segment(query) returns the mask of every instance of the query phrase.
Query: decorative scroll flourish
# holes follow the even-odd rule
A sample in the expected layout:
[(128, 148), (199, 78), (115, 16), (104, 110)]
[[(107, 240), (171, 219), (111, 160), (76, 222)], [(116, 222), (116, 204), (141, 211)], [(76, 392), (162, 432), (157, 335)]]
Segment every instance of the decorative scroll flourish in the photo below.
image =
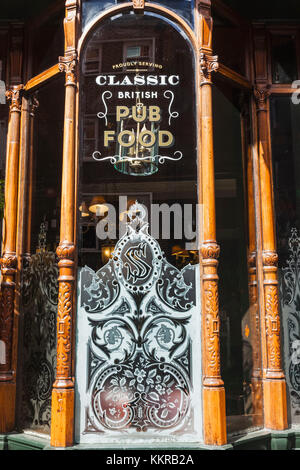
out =
[(58, 305), (57, 324), (57, 371), (56, 378), (61, 378), (68, 379), (70, 375), (71, 361), (71, 320), (72, 322), (71, 315), (73, 304), (73, 285), (69, 282), (64, 282), (60, 281), (59, 284)]
[(268, 366), (274, 370), (282, 368), (281, 367), (280, 334), (279, 310), (278, 299), (278, 286), (265, 286), (266, 320), (266, 327), (268, 350)]
[(179, 117), (179, 113), (176, 111), (171, 111), (172, 106), (174, 99), (174, 93), (170, 90), (166, 90), (164, 93), (164, 97), (169, 98), (169, 95), (171, 99), (170, 100), (168, 111), (169, 113), (169, 120), (168, 122), (170, 127), (171, 121), (172, 120), (170, 119)]
[(300, 238), (298, 235), (296, 228), (292, 228), (290, 237), (288, 242), (289, 252), (289, 257), (287, 261), (286, 266), (282, 268), (281, 273), (282, 271), (283, 280), (282, 278), (284, 289), (282, 289), (283, 303), (285, 305), (292, 304), (294, 301), (297, 287), (300, 281)]
[(23, 374), (22, 423), (23, 427), (27, 427), (44, 432), (50, 432), (51, 406), (51, 394), (53, 382), (55, 377), (56, 357), (56, 317), (58, 297), (58, 272), (57, 259), (55, 253), (44, 250), (40, 250), (32, 256), (24, 258), (21, 282), (21, 291), (22, 309), (24, 313), (24, 340)]
[[(138, 160), (141, 161), (145, 160), (153, 162), (155, 162), (158, 157), (158, 162), (162, 164), (167, 160), (179, 161), (183, 156), (182, 152), (180, 151), (175, 151), (172, 157), (158, 154), (153, 156), (136, 157), (132, 157), (128, 156), (124, 157), (122, 161), (130, 162)], [(118, 155), (111, 156), (101, 157), (101, 152), (99, 151), (94, 151), (92, 155), (93, 159), (97, 161), (103, 161), (110, 160), (111, 165), (112, 164), (116, 164), (116, 163), (121, 161)], [(176, 158), (175, 155), (179, 155)], [(98, 157), (99, 154), (101, 158)]]
[(98, 118), (103, 119), (104, 117), (105, 122), (105, 126), (107, 126), (107, 112), (108, 110), (105, 98), (106, 94), (108, 98), (106, 99), (110, 99), (112, 97), (112, 93), (109, 91), (107, 90), (102, 93), (102, 100), (105, 110), (105, 112), (98, 112), (97, 115)]
[(14, 305), (15, 283), (10, 279), (15, 277), (17, 260), (15, 253), (10, 252), (6, 252), (0, 260), (1, 268), (1, 272), (3, 277), (1, 286), (0, 319), (0, 339), (2, 347), (2, 351), (0, 365), (0, 372), (2, 375), (10, 374), (11, 365), (12, 343), (12, 333), (13, 323)]
[(292, 228), (288, 242), (289, 256), (284, 266), (280, 270), (280, 275), (279, 279), (281, 306), (282, 317), (284, 337), (284, 362), (290, 400), (291, 412), (291, 423), (300, 423), (300, 238), (296, 228)]
[[(265, 297), (265, 318), (267, 339), (268, 363), (268, 369), (281, 373), (281, 358), (280, 335), (279, 301), (278, 296), (277, 268), (278, 260), (278, 254), (274, 251), (263, 251), (262, 255), (264, 275), (265, 275), (264, 285)], [(270, 274), (273, 278), (267, 278)]]
[(136, 203), (130, 207), (126, 234), (117, 243), (111, 260), (95, 274), (89, 267), (82, 268), (80, 280), (81, 305), (85, 310), (90, 328), (87, 359), (88, 363), (88, 401), (86, 409), (86, 426), (84, 433), (97, 433), (107, 431), (132, 430), (158, 433), (164, 430), (177, 430), (189, 424), (192, 411), (191, 404), (192, 381), (191, 376), (191, 343), (189, 330), (192, 309), (195, 305), (195, 267), (188, 265), (180, 272), (166, 261), (156, 240), (149, 235), (145, 211), (142, 205)]
[[(205, 374), (208, 379), (213, 377), (219, 380), (220, 372), (220, 347), (219, 334), (220, 328), (219, 305), (217, 268), (220, 249), (219, 245), (215, 242), (207, 242), (202, 245), (201, 249), (201, 253), (203, 261), (203, 265), (204, 269), (203, 278), (204, 303), (203, 308), (205, 331), (205, 354), (206, 358), (205, 363)], [(209, 270), (206, 275), (207, 267)]]

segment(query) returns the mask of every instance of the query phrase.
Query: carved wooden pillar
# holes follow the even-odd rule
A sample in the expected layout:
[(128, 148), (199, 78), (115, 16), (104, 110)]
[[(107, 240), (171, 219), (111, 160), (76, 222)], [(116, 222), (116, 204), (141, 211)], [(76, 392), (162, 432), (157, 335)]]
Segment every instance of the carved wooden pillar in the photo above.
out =
[(265, 32), (263, 28), (258, 28), (254, 35), (255, 54), (256, 86), (254, 92), (256, 104), (257, 118), (259, 183), (262, 237), (263, 300), (263, 311), (261, 315), (262, 348), (263, 368), (264, 412), (265, 428), (280, 430), (287, 428), (286, 384), (281, 362), (280, 326), (277, 269), (278, 256), (276, 252), (276, 242), (273, 200), (272, 173), (272, 166), (269, 124), (270, 120), (269, 111), (269, 97), (270, 93), (267, 78), (267, 48)]
[(15, 280), (17, 264), (16, 249), (17, 217), (18, 183), (19, 148), (20, 132), (21, 96), (22, 85), (17, 85), (7, 92), (7, 97), (10, 103), (7, 143), (6, 170), (5, 197), (4, 223), (3, 240), (3, 252), (1, 262), (2, 279), (1, 286), (0, 336), (1, 359), (0, 364), (0, 432), (8, 432), (13, 430), (15, 418), (15, 403), (16, 383), (15, 372), (12, 359), (13, 355), (14, 302), (15, 294)]
[(200, 95), (200, 144), (201, 159), (198, 163), (201, 169), (201, 198), (203, 215), (202, 242), (200, 251), (202, 259), (202, 317), (203, 391), (203, 420), (204, 442), (211, 445), (221, 445), (226, 443), (226, 424), (225, 391), (223, 382), (221, 378), (220, 361), (220, 325), (218, 295), (218, 279), (217, 268), (220, 249), (216, 241), (215, 197), (213, 139), (212, 104), (212, 88), (211, 73), (218, 68), (217, 57), (212, 55), (212, 21), (210, 9), (210, 0), (198, 1), (198, 19), (197, 32), (199, 48), (198, 63), (198, 84)]
[(74, 415), (74, 388), (73, 365), (73, 327), (74, 305), (74, 263), (75, 241), (74, 235), (75, 211), (75, 163), (76, 149), (75, 136), (77, 77), (76, 71), (77, 67), (76, 46), (77, 1), (66, 0), (66, 15), (64, 23), (65, 31), (65, 56), (59, 58), (60, 70), (65, 73), (65, 103), (63, 151), (62, 186), (61, 202), (60, 243), (57, 249), (59, 272), (59, 286), (57, 324), (57, 362), (56, 379), (53, 386), (52, 397), (51, 440), (51, 445), (57, 447), (64, 447), (73, 445)]

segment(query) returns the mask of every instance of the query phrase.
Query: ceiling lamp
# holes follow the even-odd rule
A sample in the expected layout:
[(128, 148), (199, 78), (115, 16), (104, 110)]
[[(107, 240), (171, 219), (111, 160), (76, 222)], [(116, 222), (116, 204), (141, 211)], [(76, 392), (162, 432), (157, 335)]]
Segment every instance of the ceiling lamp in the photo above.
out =
[(103, 216), (107, 211), (108, 213), (108, 207), (109, 206), (105, 205), (105, 201), (103, 197), (101, 196), (95, 196), (92, 200), (90, 205), (89, 207), (89, 211), (96, 214), (96, 216)]
[[(137, 122), (134, 121), (132, 115), (127, 116), (129, 117), (119, 119), (117, 133), (119, 134), (124, 132), (127, 133), (127, 144), (125, 145), (117, 144), (114, 167), (120, 172), (124, 174), (136, 176), (147, 176), (156, 173), (158, 170), (158, 141), (157, 137), (159, 129), (153, 122), (149, 123), (149, 130), (145, 123)], [(136, 103), (137, 115), (139, 117), (144, 113), (144, 106), (138, 98)]]

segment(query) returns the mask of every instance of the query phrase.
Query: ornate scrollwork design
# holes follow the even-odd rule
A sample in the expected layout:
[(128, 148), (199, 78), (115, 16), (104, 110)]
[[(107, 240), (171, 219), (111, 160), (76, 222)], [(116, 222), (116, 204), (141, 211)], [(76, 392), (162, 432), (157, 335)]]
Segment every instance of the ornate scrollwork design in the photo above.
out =
[(71, 85), (76, 86), (76, 80), (77, 58), (77, 54), (73, 53), (70, 54), (66, 56), (60, 56), (59, 59), (59, 69), (61, 72), (65, 72), (66, 76), (66, 85)]
[(73, 298), (73, 286), (72, 282), (64, 282), (60, 281), (59, 284), (58, 305), (57, 324), (57, 372), (56, 379), (69, 379), (71, 370), (71, 330), (72, 320)]
[(200, 81), (201, 85), (205, 84), (206, 83), (211, 83), (211, 73), (218, 70), (219, 66), (218, 60), (218, 56), (217, 55), (213, 55), (202, 52), (201, 51), (199, 57), (200, 77)]
[(3, 256), (0, 260), (0, 262), (2, 274), (7, 275), (13, 274), (16, 272), (17, 258), (15, 253), (11, 252), (5, 252)]
[(263, 261), (263, 265), (266, 266), (270, 266), (277, 267), (278, 263), (278, 254), (274, 251), (264, 251), (262, 255)]
[(209, 242), (211, 243), (204, 243), (201, 247), (201, 254), (203, 259), (212, 259), (216, 260), (219, 258), (220, 252), (220, 247), (217, 243), (213, 242)]
[(281, 370), (281, 357), (280, 334), (280, 326), (279, 309), (278, 290), (277, 286), (267, 285), (265, 286), (266, 310), (265, 322), (266, 322), (267, 343), (268, 355), (268, 368), (275, 370)]
[(196, 278), (194, 266), (188, 265), (180, 271), (167, 262), (156, 240), (148, 234), (148, 224), (146, 220), (146, 213), (142, 205), (135, 203), (130, 209), (126, 233), (117, 243), (111, 260), (96, 273), (87, 267), (81, 269), (80, 280), (81, 305), (87, 315), (81, 315), (81, 321), (88, 322), (89, 327), (87, 355), (87, 405), (85, 409), (87, 426), (83, 433), (94, 433), (108, 431), (149, 431), (155, 433), (176, 431), (186, 426), (191, 426), (191, 395), (193, 388), (191, 346), (193, 340), (192, 309), (196, 306), (195, 289)]
[(205, 375), (208, 377), (220, 377), (220, 357), (219, 350), (220, 352), (219, 335), (220, 327), (219, 308), (218, 287), (218, 283), (215, 281), (206, 281), (204, 284), (204, 302), (206, 343), (205, 354), (206, 352), (205, 371)]
[(50, 427), (51, 411), (51, 392), (55, 375), (56, 359), (56, 322), (58, 298), (58, 270), (56, 254), (39, 246), (39, 250), (34, 254), (24, 260), (23, 269), (21, 275), (21, 294), (22, 310), (24, 314), (24, 338), (23, 361), (24, 372), (23, 379), (22, 420), (23, 426), (38, 429), (43, 429), (48, 432)]
[(61, 242), (58, 246), (56, 250), (56, 253), (59, 259), (62, 260), (74, 260), (75, 246), (73, 243), (63, 242)]

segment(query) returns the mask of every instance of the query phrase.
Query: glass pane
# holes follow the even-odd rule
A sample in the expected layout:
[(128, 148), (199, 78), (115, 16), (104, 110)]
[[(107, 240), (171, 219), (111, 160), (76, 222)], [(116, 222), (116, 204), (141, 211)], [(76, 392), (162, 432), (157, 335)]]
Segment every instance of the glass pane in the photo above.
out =
[(43, 433), (50, 434), (51, 404), (51, 398), (52, 386), (55, 378), (56, 356), (56, 324), (58, 297), (58, 272), (57, 259), (55, 251), (59, 241), (60, 202), (61, 182), (62, 138), (64, 107), (64, 77), (62, 76), (45, 86), (39, 92), (39, 104), (35, 118), (33, 149), (34, 147), (32, 182), (32, 210), (28, 219), (29, 233), (28, 249), (31, 253), (24, 257), (21, 284), (21, 306), (22, 320), (21, 329), (22, 333), (21, 344), (20, 369), (22, 373), (22, 399), (18, 401), (19, 405), (19, 426), (23, 429), (29, 429)]
[(291, 83), (296, 80), (298, 75), (297, 70), (297, 56), (296, 51), (295, 36), (279, 35), (271, 34), (271, 49), (272, 71), (272, 83)]
[[(82, 24), (84, 29), (90, 21), (98, 15), (101, 11), (128, 0), (83, 0), (82, 5)], [(164, 0), (152, 3), (158, 3), (168, 8), (184, 18), (192, 25), (194, 24), (193, 10), (194, 8), (194, 0)]]
[(193, 56), (185, 36), (160, 18), (146, 13), (139, 16), (133, 14), (119, 15), (95, 29), (86, 47), (99, 48), (99, 73), (92, 73), (85, 68), (87, 57), (83, 55), (81, 93), (81, 150), (79, 204), (79, 268), (77, 342), (77, 374), (78, 393), (77, 440), (81, 442), (96, 442), (107, 441), (117, 443), (142, 439), (157, 441), (199, 441), (201, 434), (201, 372), (197, 366), (200, 360), (200, 299), (196, 287), (199, 280), (196, 231), (196, 217), (197, 213), (195, 92)]
[(289, 416), (292, 424), (300, 424), (300, 362), (299, 358), (300, 332), (300, 304), (299, 277), (300, 255), (299, 251), (300, 243), (300, 188), (299, 184), (300, 170), (300, 110), (299, 105), (293, 104), (290, 96), (272, 96), (271, 101), (271, 124), (274, 188), (276, 213), (277, 247), (279, 258), (280, 300), (282, 319), (284, 362), (288, 391)]
[[(221, 367), (226, 393), (227, 430), (229, 435), (240, 434), (243, 429), (256, 429), (262, 426), (262, 395), (257, 376), (261, 370), (261, 362), (259, 345), (260, 335), (256, 328), (258, 314), (256, 301), (248, 297), (251, 291), (248, 277), (247, 260), (247, 243), (248, 239), (247, 226), (247, 205), (245, 200), (247, 175), (246, 171), (247, 167), (243, 171), (243, 151), (247, 156), (247, 147), (250, 143), (246, 125), (249, 131), (249, 110), (244, 119), (243, 129), (241, 125), (240, 102), (240, 91), (216, 81), (213, 96), (214, 118), (214, 150), (215, 158), (217, 239), (221, 249), (219, 264), (219, 299), (221, 322)], [(248, 104), (244, 97), (245, 112), (248, 108)]]

